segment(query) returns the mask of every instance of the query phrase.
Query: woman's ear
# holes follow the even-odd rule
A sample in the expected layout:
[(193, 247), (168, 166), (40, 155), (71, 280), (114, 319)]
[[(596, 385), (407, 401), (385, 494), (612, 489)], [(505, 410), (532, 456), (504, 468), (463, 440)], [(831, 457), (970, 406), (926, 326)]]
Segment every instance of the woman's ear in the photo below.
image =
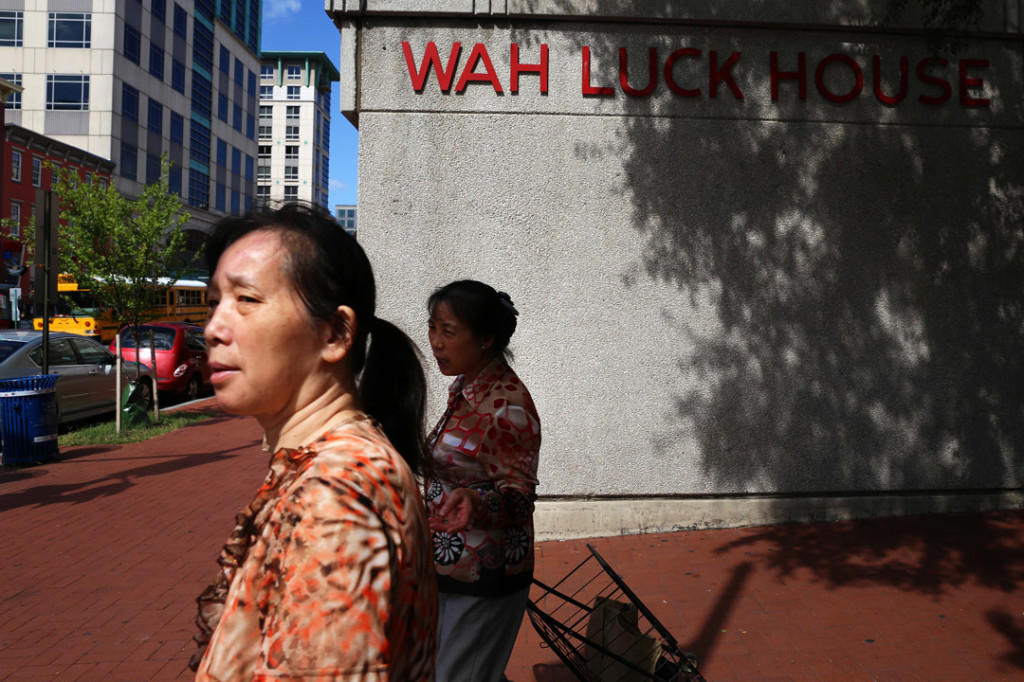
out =
[(337, 363), (346, 357), (354, 342), (358, 331), (358, 324), (356, 315), (353, 309), (347, 306), (338, 306), (335, 312), (335, 324), (323, 323), (325, 337), (321, 352), (322, 359), (329, 363)]

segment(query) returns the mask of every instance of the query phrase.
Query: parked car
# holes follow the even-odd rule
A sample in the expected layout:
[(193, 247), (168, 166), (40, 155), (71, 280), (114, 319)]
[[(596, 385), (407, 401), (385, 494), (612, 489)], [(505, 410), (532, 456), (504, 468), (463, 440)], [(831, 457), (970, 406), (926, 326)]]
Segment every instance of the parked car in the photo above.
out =
[[(141, 362), (151, 363), (151, 337), (155, 348), (157, 384), (159, 392), (192, 400), (198, 397), (202, 391), (208, 388), (210, 375), (205, 338), (202, 327), (194, 324), (179, 322), (151, 322), (139, 326), (138, 331), (140, 342), (136, 341), (134, 328), (126, 327), (121, 330), (121, 355), (126, 364), (134, 363), (139, 346), (141, 349)], [(109, 345), (110, 352), (116, 352), (116, 340)]]
[[(118, 403), (116, 391), (115, 358), (104, 346), (87, 337), (70, 333), (50, 332), (49, 337), (49, 373), (59, 375), (55, 387), (59, 422), (64, 423), (88, 417), (114, 412)], [(33, 330), (0, 330), (0, 380), (40, 375), (42, 366), (42, 332)], [(148, 366), (144, 365), (139, 388), (146, 405), (152, 404), (152, 383)], [(122, 382), (135, 381), (139, 376), (134, 365), (123, 367)]]

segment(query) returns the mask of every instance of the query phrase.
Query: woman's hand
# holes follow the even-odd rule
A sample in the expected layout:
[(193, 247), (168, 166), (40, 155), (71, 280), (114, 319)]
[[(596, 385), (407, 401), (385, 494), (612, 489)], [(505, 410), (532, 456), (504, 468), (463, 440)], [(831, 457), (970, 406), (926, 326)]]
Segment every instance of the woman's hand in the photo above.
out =
[(443, 506), (439, 509), (437, 514), (429, 518), (428, 523), (430, 530), (451, 533), (456, 533), (465, 529), (476, 514), (482, 503), (482, 494), (471, 488), (456, 488), (448, 497)]

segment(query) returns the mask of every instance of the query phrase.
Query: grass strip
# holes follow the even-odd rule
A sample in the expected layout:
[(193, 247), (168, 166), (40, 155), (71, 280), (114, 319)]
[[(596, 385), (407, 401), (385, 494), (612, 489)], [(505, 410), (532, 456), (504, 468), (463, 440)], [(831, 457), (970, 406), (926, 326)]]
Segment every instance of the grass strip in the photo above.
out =
[(127, 427), (123, 426), (120, 433), (116, 432), (116, 426), (113, 421), (87, 425), (75, 430), (59, 434), (58, 441), (59, 447), (132, 443), (141, 441), (173, 431), (186, 425), (207, 419), (214, 415), (209, 413), (182, 411), (161, 414), (159, 423), (152, 423), (152, 416), (149, 417), (150, 423), (146, 425)]

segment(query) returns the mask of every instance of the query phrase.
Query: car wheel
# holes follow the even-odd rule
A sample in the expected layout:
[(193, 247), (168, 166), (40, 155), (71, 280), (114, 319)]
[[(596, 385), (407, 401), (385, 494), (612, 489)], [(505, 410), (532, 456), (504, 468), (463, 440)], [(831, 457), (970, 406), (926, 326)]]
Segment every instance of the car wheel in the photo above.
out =
[(184, 397), (186, 401), (193, 401), (199, 398), (201, 386), (200, 378), (198, 374), (193, 374), (186, 386), (184, 393)]
[(139, 379), (138, 385), (138, 389), (141, 403), (145, 406), (146, 411), (152, 410), (154, 401), (153, 395), (152, 384), (148, 378)]

